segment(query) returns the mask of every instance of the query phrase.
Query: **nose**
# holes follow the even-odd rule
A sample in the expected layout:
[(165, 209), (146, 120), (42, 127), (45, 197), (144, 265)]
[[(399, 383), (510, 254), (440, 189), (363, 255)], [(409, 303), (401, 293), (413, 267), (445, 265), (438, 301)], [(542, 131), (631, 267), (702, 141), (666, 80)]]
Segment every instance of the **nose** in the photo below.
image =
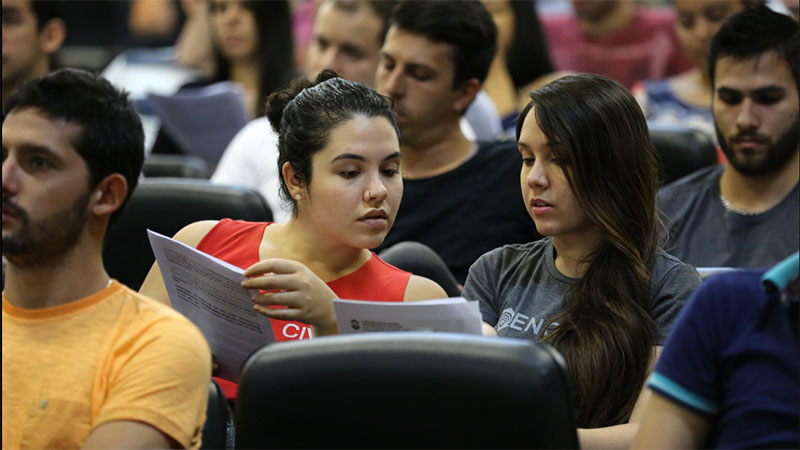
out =
[(716, 32), (719, 26), (716, 26), (708, 20), (702, 17), (698, 18), (695, 27), (695, 36), (699, 41), (704, 42), (708, 42), (713, 36)]
[(18, 166), (12, 157), (8, 156), (3, 160), (2, 167), (2, 193), (12, 195), (18, 191), (18, 185), (17, 172)]
[(760, 117), (758, 113), (758, 105), (749, 98), (745, 98), (742, 102), (737, 116), (736, 125), (738, 129), (742, 131), (755, 130), (760, 126)]
[(537, 161), (536, 160), (526, 176), (526, 182), (529, 187), (537, 191), (546, 190), (549, 186), (549, 178), (547, 173), (542, 164)]
[(224, 23), (228, 25), (237, 25), (242, 15), (242, 10), (243, 6), (238, 2), (230, 2), (224, 10), (223, 15)]
[(318, 68), (320, 71), (324, 69), (329, 69), (334, 70), (338, 74), (342, 75), (342, 69), (341, 64), (339, 64), (338, 52), (333, 46), (329, 46), (322, 54), (318, 63)]
[(405, 81), (402, 72), (397, 68), (388, 73), (383, 88), (384, 93), (395, 99), (404, 97), (405, 92)]
[(364, 201), (369, 204), (380, 205), (386, 198), (388, 194), (388, 191), (384, 183), (381, 178), (379, 173), (372, 177), (369, 183), (368, 183), (364, 192)]

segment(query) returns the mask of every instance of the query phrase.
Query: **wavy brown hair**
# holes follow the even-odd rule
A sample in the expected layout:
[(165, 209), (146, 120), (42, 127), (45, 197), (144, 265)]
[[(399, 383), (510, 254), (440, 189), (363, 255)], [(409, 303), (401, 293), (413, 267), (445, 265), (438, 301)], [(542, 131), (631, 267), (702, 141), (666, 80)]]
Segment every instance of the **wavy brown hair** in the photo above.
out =
[(588, 259), (591, 263), (585, 274), (566, 292), (566, 310), (552, 319), (543, 329), (541, 340), (553, 345), (565, 356), (576, 395), (577, 421), (579, 426), (591, 428), (624, 423), (628, 419), (648, 372), (655, 336), (655, 323), (651, 311), (650, 276), (659, 242), (656, 196), (659, 184), (655, 153), (641, 109), (631, 94), (617, 82), (597, 75), (579, 74), (558, 79), (531, 93), (531, 100), (521, 113), (517, 123), (517, 140), (527, 115), (533, 108), (535, 118), (557, 158), (565, 162), (564, 171), (572, 190), (591, 221), (604, 234), (604, 241)]

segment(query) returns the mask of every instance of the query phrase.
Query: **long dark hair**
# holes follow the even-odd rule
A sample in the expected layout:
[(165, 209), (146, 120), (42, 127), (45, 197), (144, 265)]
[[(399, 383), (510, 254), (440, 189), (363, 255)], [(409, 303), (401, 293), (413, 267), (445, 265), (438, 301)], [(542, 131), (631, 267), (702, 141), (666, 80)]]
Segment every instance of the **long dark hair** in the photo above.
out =
[[(275, 90), (286, 87), (297, 74), (294, 61), (291, 19), (288, 0), (259, 1), (245, 0), (241, 4), (253, 13), (258, 34), (258, 44), (257, 49), (259, 65), (259, 84), (256, 116), (261, 116), (265, 114), (265, 106), (264, 99)], [(230, 79), (230, 64), (215, 45), (214, 52), (216, 72), (213, 77), (214, 81), (222, 81)]]
[(654, 150), (642, 112), (633, 96), (617, 82), (598, 75), (580, 74), (559, 79), (531, 93), (531, 101), (523, 110), (517, 123), (517, 140), (527, 115), (533, 108), (536, 121), (558, 159), (565, 161), (564, 171), (573, 192), (591, 221), (604, 235), (604, 242), (588, 259), (592, 262), (585, 274), (567, 291), (565, 311), (551, 319), (541, 338), (561, 351), (566, 359), (577, 396), (577, 420), (580, 427), (609, 426), (627, 421), (647, 374), (655, 340), (655, 324), (651, 311), (650, 275), (659, 245), (657, 205), (658, 174)]
[(545, 36), (538, 18), (533, 0), (510, 0), (509, 4), (513, 12), (515, 22), (513, 40), (507, 51), (507, 67), (516, 89), (521, 89), (543, 75), (553, 72), (554, 68), (549, 55)]

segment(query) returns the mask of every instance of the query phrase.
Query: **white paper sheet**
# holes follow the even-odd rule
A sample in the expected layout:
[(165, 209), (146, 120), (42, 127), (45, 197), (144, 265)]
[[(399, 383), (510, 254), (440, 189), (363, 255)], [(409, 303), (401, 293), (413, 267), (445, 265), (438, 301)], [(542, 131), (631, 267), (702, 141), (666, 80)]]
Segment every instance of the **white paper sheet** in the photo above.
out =
[(477, 302), (469, 301), (463, 298), (449, 298), (435, 300), (404, 302), (377, 302), (335, 299), (333, 302), (340, 334), (380, 331), (442, 331), (472, 334), (482, 334), (481, 323), (482, 319)]
[(250, 291), (241, 287), (240, 283), (244, 278), (242, 269), (197, 250), (185, 244), (148, 229), (148, 236), (162, 275), (172, 306), (192, 321), (203, 333), (220, 368), (219, 377), (236, 382), (242, 366), (250, 354), (264, 345), (276, 341), (269, 319), (254, 310)]

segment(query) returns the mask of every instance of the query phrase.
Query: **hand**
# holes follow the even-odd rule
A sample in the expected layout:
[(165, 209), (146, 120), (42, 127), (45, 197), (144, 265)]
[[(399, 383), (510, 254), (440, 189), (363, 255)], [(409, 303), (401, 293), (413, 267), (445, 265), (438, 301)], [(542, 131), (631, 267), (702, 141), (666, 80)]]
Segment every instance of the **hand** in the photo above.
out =
[[(253, 298), (257, 312), (274, 319), (299, 321), (311, 325), (316, 328), (314, 335), (325, 334), (336, 334), (338, 331), (332, 299), (337, 298), (336, 294), (315, 274), (302, 263), (285, 259), (274, 258), (261, 261), (249, 267), (244, 273), (246, 278), (242, 283), (243, 288), (274, 292), (261, 293)], [(281, 305), (287, 307), (279, 309), (271, 308), (266, 305)]]

